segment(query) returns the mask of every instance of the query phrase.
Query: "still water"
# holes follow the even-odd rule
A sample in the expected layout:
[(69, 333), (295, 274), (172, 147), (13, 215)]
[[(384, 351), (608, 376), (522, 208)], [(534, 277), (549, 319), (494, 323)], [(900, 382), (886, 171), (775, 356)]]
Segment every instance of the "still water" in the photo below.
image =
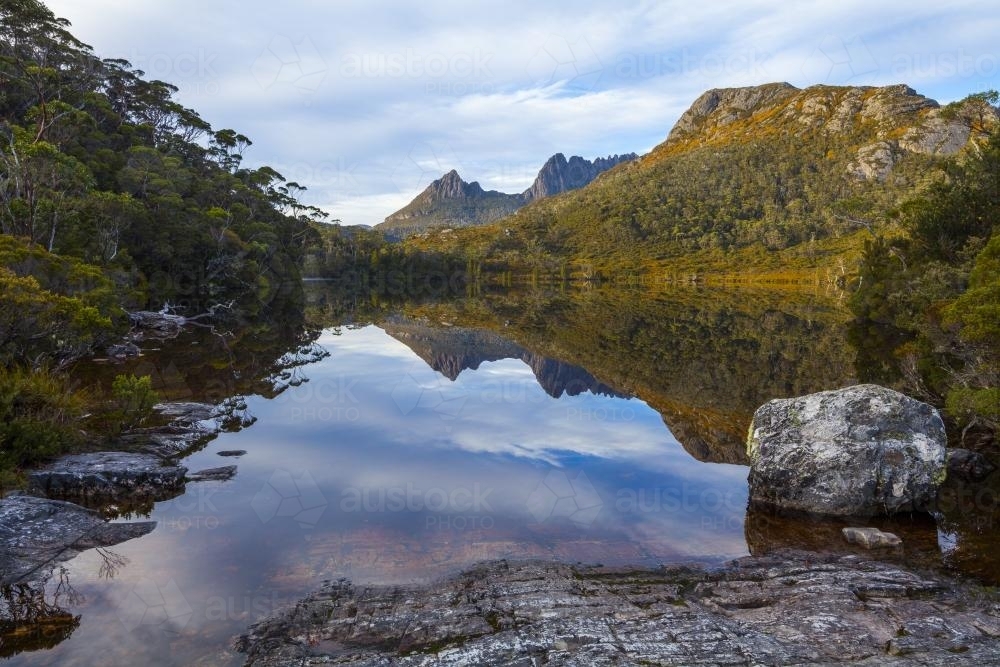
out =
[[(329, 356), (301, 366), (266, 346), (242, 358), (228, 341), (220, 357), (217, 338), (193, 335), (163, 344), (142, 360), (168, 398), (201, 398), (241, 392), (252, 427), (221, 435), (184, 461), (191, 471), (237, 462), (239, 474), (231, 481), (188, 484), (185, 494), (156, 505), (149, 516), (159, 524), (150, 535), (106, 549), (88, 551), (65, 565), (46, 590), (48, 602), (80, 618), (74, 632), (53, 647), (14, 656), (11, 665), (239, 665), (243, 659), (228, 646), (252, 622), (306, 594), (325, 579), (347, 577), (358, 583), (400, 583), (429, 580), (482, 560), (502, 558), (651, 566), (670, 561), (717, 562), (778, 546), (809, 546), (823, 530), (746, 514), (747, 486), (741, 439), (753, 408), (768, 398), (850, 384), (858, 375), (844, 344), (843, 316), (834, 303), (753, 306), (746, 294), (723, 306), (717, 298), (632, 302), (618, 294), (416, 305), (334, 317), (322, 292), (310, 300), (313, 327), (292, 346), (321, 346)], [(921, 523), (895, 527), (933, 561), (941, 561), (939, 529)], [(207, 361), (179, 357), (200, 346)], [(246, 450), (238, 460), (218, 457), (224, 450)]]

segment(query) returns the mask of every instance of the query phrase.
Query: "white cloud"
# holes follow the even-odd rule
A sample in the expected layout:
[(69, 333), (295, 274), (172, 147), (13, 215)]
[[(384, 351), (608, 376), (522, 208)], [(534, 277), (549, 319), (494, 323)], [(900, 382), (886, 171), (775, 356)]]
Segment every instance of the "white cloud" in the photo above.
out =
[[(74, 22), (74, 32), (104, 56), (128, 58), (151, 75), (180, 85), (180, 102), (197, 109), (213, 126), (237, 128), (256, 141), (247, 159), (307, 173), (297, 180), (310, 187), (312, 200), (349, 224), (375, 224), (441, 174), (428, 172), (400, 186), (398, 170), (421, 145), (451, 156), (441, 162), (486, 187), (517, 191), (527, 186), (545, 159), (555, 152), (587, 156), (647, 150), (663, 139), (678, 115), (704, 89), (786, 80), (796, 85), (909, 83), (923, 93), (946, 101), (998, 84), (1000, 61), (993, 44), (1000, 25), (1000, 11), (970, 0), (942, 7), (939, 2), (847, 2), (809, 5), (755, 1), (735, 3), (640, 2), (626, 4), (592, 0), (559, 7), (514, 0), (482, 10), (439, 0), (417, 4), (288, 2), (280, 8), (263, 2), (127, 2), (120, 0), (50, 0), (52, 10)], [(275, 53), (288, 66), (275, 74)]]

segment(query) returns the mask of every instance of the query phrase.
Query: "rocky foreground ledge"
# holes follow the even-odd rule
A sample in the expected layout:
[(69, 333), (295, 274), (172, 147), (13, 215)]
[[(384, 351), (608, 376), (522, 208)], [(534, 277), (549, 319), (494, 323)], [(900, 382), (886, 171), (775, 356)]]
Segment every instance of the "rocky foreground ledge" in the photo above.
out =
[[(109, 523), (96, 512), (70, 503), (19, 494), (13, 494), (0, 500), (0, 587), (46, 580), (49, 571), (57, 564), (71, 559), (83, 551), (97, 547), (108, 547), (150, 533), (155, 526), (156, 522)], [(0, 625), (11, 620), (0, 613)]]
[(836, 665), (983, 665), (1000, 663), (1000, 599), (995, 592), (855, 556), (825, 556), (801, 552), (786, 552), (771, 556), (739, 559), (718, 570), (683, 567), (620, 571), (546, 563), (489, 563), (428, 587), (359, 587), (345, 580), (330, 583), (289, 610), (257, 625), (235, 647), (248, 655), (247, 665), (258, 667), (285, 665), (540, 665)]

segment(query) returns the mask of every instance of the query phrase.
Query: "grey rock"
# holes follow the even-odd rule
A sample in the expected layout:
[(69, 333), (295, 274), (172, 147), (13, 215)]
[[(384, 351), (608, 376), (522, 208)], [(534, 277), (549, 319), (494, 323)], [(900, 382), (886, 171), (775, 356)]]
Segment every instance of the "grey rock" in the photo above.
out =
[(95, 512), (68, 502), (23, 495), (10, 495), (0, 501), (0, 585), (8, 585), (34, 579), (43, 579), (46, 571), (58, 563), (71, 559), (84, 550), (97, 547), (106, 547), (147, 534), (155, 528), (156, 522), (126, 523), (108, 523)]
[(170, 422), (163, 426), (134, 429), (122, 438), (123, 442), (132, 448), (163, 458), (176, 458), (181, 456), (219, 434), (227, 417), (224, 410), (215, 405), (195, 402), (158, 403), (154, 408), (162, 417), (172, 418)]
[(842, 533), (847, 541), (853, 544), (858, 544), (868, 549), (888, 547), (896, 547), (901, 545), (902, 541), (897, 535), (871, 527), (846, 527), (842, 529)]
[(975, 482), (982, 481), (995, 470), (996, 466), (980, 453), (960, 448), (954, 448), (947, 451), (947, 462), (948, 474), (963, 480)]
[(872, 89), (871, 93), (865, 100), (860, 112), (863, 119), (870, 120), (880, 123), (898, 124), (902, 117), (907, 117), (915, 118), (920, 111), (937, 109), (938, 103), (931, 99), (924, 97), (908, 86), (903, 84), (896, 84)]
[[(846, 90), (837, 105), (832, 108), (832, 113), (826, 123), (824, 129), (830, 134), (839, 134), (852, 130), (856, 124), (864, 105), (864, 99), (865, 89), (858, 87), (853, 87)], [(829, 106), (833, 105), (832, 99)]]
[(634, 160), (638, 157), (635, 153), (596, 158), (592, 161), (578, 156), (572, 156), (568, 159), (561, 153), (556, 153), (546, 162), (538, 174), (532, 186), (521, 195), (525, 202), (533, 201), (583, 187), (587, 185), (604, 172), (622, 163)]
[[(816, 664), (904, 665), (993, 665), (1000, 657), (1000, 611), (995, 597), (985, 597), (952, 580), (926, 577), (895, 566), (858, 558), (785, 553), (778, 556), (740, 559), (717, 571), (688, 567), (620, 571), (545, 563), (488, 563), (451, 578), (425, 586), (356, 586), (346, 580), (330, 582), (297, 604), (255, 625), (235, 645), (248, 656), (246, 664), (255, 667), (300, 664), (388, 665), (488, 664), (493, 665), (695, 665), (793, 665)], [(902, 642), (909, 635), (921, 641)]]
[(773, 105), (800, 91), (789, 83), (775, 83), (758, 86), (709, 90), (696, 99), (689, 109), (682, 114), (668, 136), (668, 141), (681, 140), (702, 130), (705, 126), (720, 127), (746, 117), (759, 110)]
[(154, 410), (163, 416), (172, 418), (173, 422), (190, 424), (213, 419), (219, 416), (220, 412), (218, 407), (212, 404), (193, 402), (171, 402), (155, 404)]
[(856, 130), (865, 125), (873, 126), (883, 133), (904, 124), (916, 122), (921, 116), (937, 109), (938, 103), (921, 95), (906, 85), (892, 85), (880, 87), (857, 86), (851, 87), (816, 85), (805, 89), (801, 105), (787, 107), (784, 114), (805, 126), (819, 128), (826, 134), (836, 134)]
[(968, 126), (960, 122), (943, 119), (937, 112), (931, 112), (927, 120), (919, 126), (911, 128), (899, 139), (899, 147), (906, 151), (923, 154), (948, 156), (957, 154), (968, 142), (971, 134)]
[(231, 479), (236, 476), (237, 470), (237, 465), (226, 466), (202, 470), (188, 475), (187, 480), (192, 482), (213, 481), (226, 481)]
[(126, 499), (138, 497), (169, 498), (183, 490), (185, 476), (187, 469), (181, 466), (165, 464), (163, 460), (153, 455), (121, 452), (98, 452), (62, 457), (50, 465), (29, 474), (28, 488), (31, 493), (51, 498), (92, 499)]
[(246, 450), (225, 450), (217, 452), (217, 455), (223, 457), (232, 457), (236, 458), (241, 457), (247, 454)]
[(424, 232), (433, 227), (450, 228), (488, 224), (511, 215), (532, 201), (585, 186), (602, 173), (621, 163), (637, 159), (635, 153), (588, 160), (575, 155), (568, 159), (558, 152), (548, 160), (539, 172), (532, 186), (522, 193), (514, 194), (483, 190), (478, 182), (466, 183), (454, 169), (433, 182), (408, 205), (389, 216), (376, 227), (390, 238), (400, 239), (413, 234)]
[(185, 317), (162, 312), (146, 311), (129, 312), (130, 322), (134, 328), (144, 330), (155, 337), (164, 338), (176, 337), (183, 329), (188, 322)]
[(219, 433), (221, 429), (217, 426), (192, 425), (187, 427), (179, 426), (168, 426), (146, 431), (138, 431), (130, 434), (123, 440), (140, 444), (143, 452), (162, 458), (176, 458), (185, 454)]
[(119, 359), (123, 359), (138, 356), (141, 352), (140, 348), (135, 343), (129, 342), (124, 343), (109, 345), (106, 351), (108, 357)]
[(855, 160), (848, 165), (847, 170), (849, 174), (861, 180), (876, 181), (884, 181), (891, 172), (896, 163), (896, 155), (893, 144), (887, 141), (881, 141), (859, 149)]
[(770, 401), (756, 411), (751, 424), (748, 443), (750, 503), (781, 509), (840, 516), (868, 516), (926, 510), (935, 498), (938, 487), (945, 477), (945, 429), (935, 408), (894, 391), (874, 385), (859, 385), (797, 398)]

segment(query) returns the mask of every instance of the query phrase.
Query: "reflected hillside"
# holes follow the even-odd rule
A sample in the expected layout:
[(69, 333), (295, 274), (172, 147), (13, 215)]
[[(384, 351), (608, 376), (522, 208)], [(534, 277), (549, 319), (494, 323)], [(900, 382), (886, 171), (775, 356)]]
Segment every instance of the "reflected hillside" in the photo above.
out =
[[(531, 350), (530, 354), (585, 369), (584, 374), (594, 378), (594, 385), (618, 395), (639, 397), (662, 414), (667, 426), (692, 456), (701, 461), (745, 463), (744, 445), (746, 429), (754, 410), (768, 400), (847, 385), (855, 382), (855, 354), (846, 339), (846, 312), (833, 300), (811, 295), (692, 289), (655, 293), (623, 290), (511, 293), (458, 300), (447, 303), (401, 305), (401, 310), (411, 322), (419, 319), (422, 339), (410, 328), (406, 342), (432, 366), (448, 374), (456, 371), (447, 364), (472, 362), (434, 356), (444, 349), (456, 350), (452, 335), (441, 333), (430, 336), (426, 330), (448, 331), (449, 327), (481, 328), (503, 336), (505, 344), (494, 343), (490, 353), (523, 357), (517, 349)], [(426, 346), (431, 339), (445, 347)], [(391, 319), (385, 326), (393, 331)]]
[(88, 384), (98, 385), (106, 394), (117, 374), (149, 375), (160, 398), (166, 401), (191, 401), (220, 404), (236, 397), (256, 394), (272, 397), (297, 381), (297, 368), (322, 356), (324, 351), (314, 344), (320, 332), (308, 326), (304, 315), (302, 301), (299, 297), (277, 299), (251, 317), (241, 313), (220, 317), (208, 326), (190, 326), (175, 338), (159, 339), (152, 335), (140, 342), (142, 355), (120, 362), (93, 360), (78, 364), (76, 375)]
[(72, 588), (64, 581), (54, 587), (55, 593), (49, 593), (46, 589), (46, 581), (40, 582), (6, 585), (0, 588), (0, 659), (10, 658), (21, 653), (49, 649), (69, 638), (79, 626), (81, 617), (65, 610), (59, 605), (67, 601), (61, 598), (72, 598)]

